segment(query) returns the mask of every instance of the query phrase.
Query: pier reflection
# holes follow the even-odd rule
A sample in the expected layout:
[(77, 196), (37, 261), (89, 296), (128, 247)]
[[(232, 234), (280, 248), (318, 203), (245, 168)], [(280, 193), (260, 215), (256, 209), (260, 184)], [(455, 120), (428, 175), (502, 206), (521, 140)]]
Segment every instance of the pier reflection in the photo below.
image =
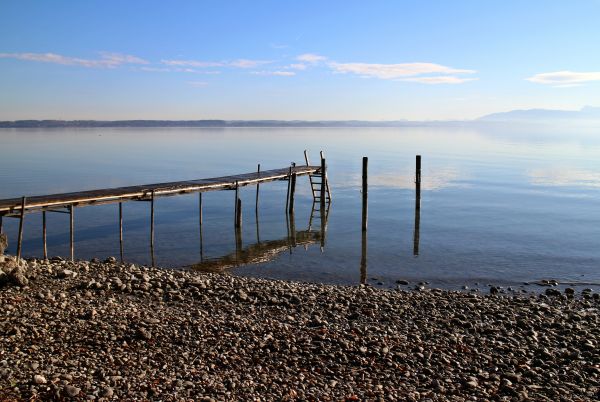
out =
[[(294, 248), (301, 246), (307, 247), (312, 244), (319, 244), (322, 251), (325, 244), (329, 207), (321, 211), (318, 207), (319, 203), (313, 203), (307, 229), (297, 231), (294, 213), (287, 214), (287, 235), (281, 239), (260, 241), (258, 215), (256, 215), (256, 241), (244, 247), (241, 229), (235, 228), (235, 251), (229, 254), (220, 257), (207, 259), (201, 257), (201, 261), (187, 267), (193, 270), (208, 272), (223, 272), (233, 268), (245, 265), (256, 264), (271, 261), (281, 254), (287, 252), (291, 253)], [(313, 226), (317, 218), (321, 221), (319, 230), (314, 230)]]

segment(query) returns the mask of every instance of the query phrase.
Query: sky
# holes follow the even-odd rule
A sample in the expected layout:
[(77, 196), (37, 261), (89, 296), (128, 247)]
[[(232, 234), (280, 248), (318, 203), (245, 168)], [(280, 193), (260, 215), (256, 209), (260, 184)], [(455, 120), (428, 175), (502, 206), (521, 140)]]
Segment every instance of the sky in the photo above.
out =
[(471, 119), (490, 113), (519, 109), (542, 108), (575, 110), (587, 105), (600, 107), (600, 0), (497, 0), (294, 1), (177, 1), (60, 1), (0, 0), (0, 120), (35, 119), (150, 119), (415, 120)]

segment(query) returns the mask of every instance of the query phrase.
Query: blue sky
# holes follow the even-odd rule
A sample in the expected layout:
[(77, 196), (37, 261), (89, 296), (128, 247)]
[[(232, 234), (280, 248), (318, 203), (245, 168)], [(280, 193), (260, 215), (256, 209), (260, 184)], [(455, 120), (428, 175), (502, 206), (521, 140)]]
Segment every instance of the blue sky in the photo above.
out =
[(223, 1), (52, 1), (4, 0), (0, 2), (0, 120), (27, 119), (344, 119), (389, 120), (469, 119), (493, 112), (524, 108), (578, 109), (585, 105), (600, 106), (600, 0), (490, 1)]

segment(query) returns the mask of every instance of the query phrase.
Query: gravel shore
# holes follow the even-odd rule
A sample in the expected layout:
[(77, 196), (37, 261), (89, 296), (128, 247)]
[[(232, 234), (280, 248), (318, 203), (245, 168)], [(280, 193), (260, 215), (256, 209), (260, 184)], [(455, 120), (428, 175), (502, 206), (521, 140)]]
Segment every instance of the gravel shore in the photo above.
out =
[(365, 286), (354, 287), (307, 284), (153, 268), (99, 261), (32, 260), (19, 263), (7, 256), (5, 275), (0, 275), (0, 400), (86, 400), (541, 400), (600, 400), (599, 301), (596, 294), (519, 296), (487, 295), (426, 289), (418, 291), (383, 290)]

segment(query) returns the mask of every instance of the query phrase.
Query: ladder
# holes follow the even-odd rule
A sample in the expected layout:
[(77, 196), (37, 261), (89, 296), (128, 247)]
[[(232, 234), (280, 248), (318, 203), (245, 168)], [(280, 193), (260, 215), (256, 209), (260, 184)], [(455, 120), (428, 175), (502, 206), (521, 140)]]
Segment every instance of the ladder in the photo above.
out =
[[(324, 176), (320, 170), (316, 173), (309, 175), (309, 179), (314, 203), (320, 203), (322, 194), (321, 193), (321, 185), (324, 180), (325, 182), (326, 193), (325, 196), (325, 200), (327, 204), (330, 204), (332, 199), (331, 194), (329, 182), (327, 176), (327, 171)], [(307, 166), (310, 166), (310, 162), (308, 156), (307, 149), (304, 152), (305, 161)], [(320, 153), (321, 161), (324, 157), (324, 154), (322, 150)]]

